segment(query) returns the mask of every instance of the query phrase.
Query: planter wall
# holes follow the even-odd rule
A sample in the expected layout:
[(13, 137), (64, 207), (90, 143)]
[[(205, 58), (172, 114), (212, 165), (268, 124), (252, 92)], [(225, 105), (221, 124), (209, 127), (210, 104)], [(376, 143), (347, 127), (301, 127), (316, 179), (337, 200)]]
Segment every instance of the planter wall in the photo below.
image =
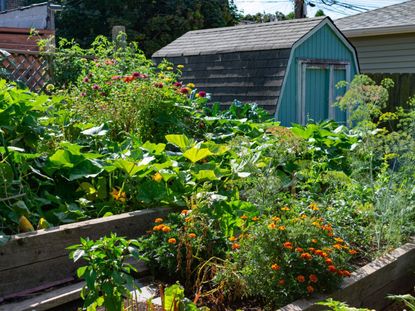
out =
[(354, 307), (364, 307), (377, 310), (383, 310), (393, 302), (386, 298), (389, 294), (405, 294), (411, 292), (415, 285), (415, 239), (413, 238), (411, 242), (378, 259), (359, 269), (352, 274), (352, 277), (344, 281), (340, 289), (331, 295), (325, 296), (320, 296), (309, 300), (301, 299), (280, 309), (283, 311), (297, 311), (304, 310), (311, 311), (324, 309), (320, 306), (314, 303), (330, 298), (345, 302)]
[(162, 208), (158, 208), (132, 212), (114, 216), (80, 222), (13, 236), (9, 242), (0, 248), (0, 303), (6, 299), (26, 295), (32, 292), (37, 291), (74, 280), (77, 266), (69, 259), (66, 247), (79, 243), (80, 237), (96, 239), (113, 232), (128, 238), (134, 238), (144, 234), (152, 225), (155, 218), (164, 216), (168, 213), (168, 209)]

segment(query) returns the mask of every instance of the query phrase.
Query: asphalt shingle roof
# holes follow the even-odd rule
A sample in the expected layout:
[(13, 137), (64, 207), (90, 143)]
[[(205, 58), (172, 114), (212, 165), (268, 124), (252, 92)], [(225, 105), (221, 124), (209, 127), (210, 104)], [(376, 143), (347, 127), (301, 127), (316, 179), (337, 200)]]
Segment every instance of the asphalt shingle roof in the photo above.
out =
[(351, 30), (393, 27), (415, 25), (415, 0), (411, 0), (405, 2), (385, 7), (370, 11), (347, 17), (335, 20), (335, 25), (343, 31)]
[(180, 56), (203, 55), (232, 52), (252, 51), (259, 50), (273, 50), (291, 48), (295, 42), (296, 42), (325, 19), (320, 17), (285, 21), (219, 28), (202, 30), (190, 31), (155, 53), (152, 57), (171, 57)]

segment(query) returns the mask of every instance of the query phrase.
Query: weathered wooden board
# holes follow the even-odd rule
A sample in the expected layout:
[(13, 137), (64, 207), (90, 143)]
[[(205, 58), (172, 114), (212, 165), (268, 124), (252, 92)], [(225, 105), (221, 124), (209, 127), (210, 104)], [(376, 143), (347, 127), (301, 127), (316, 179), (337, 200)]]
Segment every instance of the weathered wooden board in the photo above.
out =
[(381, 310), (391, 304), (390, 300), (386, 298), (389, 294), (402, 294), (410, 292), (415, 287), (415, 239), (411, 242), (378, 259), (359, 269), (351, 275), (352, 277), (344, 281), (340, 289), (331, 295), (325, 296), (317, 296), (309, 300), (301, 299), (280, 309), (283, 311), (307, 311), (324, 310), (314, 303), (324, 300), (330, 297), (336, 300), (346, 302), (351, 306), (356, 307), (364, 307), (377, 310)]
[(155, 218), (168, 214), (168, 209), (162, 208), (157, 208), (132, 212), (114, 216), (75, 223), (44, 230), (16, 235), (5, 245), (0, 248), (0, 302), (5, 299), (18, 293), (46, 286), (51, 283), (67, 280), (74, 276), (77, 266), (69, 259), (66, 247), (79, 243), (80, 237), (95, 239), (107, 235), (112, 232), (125, 237), (134, 238), (144, 234), (152, 225)]

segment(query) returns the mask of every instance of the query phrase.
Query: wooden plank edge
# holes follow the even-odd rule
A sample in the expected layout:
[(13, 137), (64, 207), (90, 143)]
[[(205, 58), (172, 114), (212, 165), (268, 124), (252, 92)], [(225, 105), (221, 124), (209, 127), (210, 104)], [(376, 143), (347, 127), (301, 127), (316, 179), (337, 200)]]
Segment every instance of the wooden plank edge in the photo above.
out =
[[(353, 272), (351, 278), (344, 280), (339, 290), (331, 294), (323, 295), (315, 295), (310, 299), (300, 299), (279, 309), (281, 311), (307, 311), (322, 310), (321, 306), (316, 305), (317, 302), (323, 301), (334, 296), (341, 296), (341, 292), (355, 285), (374, 273), (384, 269), (387, 266), (414, 251), (413, 257), (414, 257), (413, 263), (415, 264), (415, 235), (409, 239), (409, 242), (387, 254), (386, 254)], [(346, 298), (341, 301), (347, 300)]]

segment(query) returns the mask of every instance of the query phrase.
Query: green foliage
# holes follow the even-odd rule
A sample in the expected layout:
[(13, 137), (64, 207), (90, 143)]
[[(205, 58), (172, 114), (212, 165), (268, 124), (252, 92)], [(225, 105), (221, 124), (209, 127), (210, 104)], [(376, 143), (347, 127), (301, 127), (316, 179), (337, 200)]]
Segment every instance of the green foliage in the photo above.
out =
[(410, 311), (415, 311), (415, 297), (411, 295), (407, 294), (408, 295), (392, 295), (388, 296), (388, 298), (396, 301), (403, 302), (407, 308), (408, 307)]
[(350, 307), (346, 304), (342, 302), (336, 301), (330, 298), (325, 301), (317, 303), (320, 305), (325, 306), (330, 308), (330, 310), (337, 311), (374, 311), (366, 308), (356, 308)]
[[(223, 0), (202, 0), (195, 1), (191, 0), (145, 1), (124, 1), (120, 0), (104, 1), (83, 0), (77, 1), (62, 0), (57, 2), (63, 5), (63, 11), (57, 15), (57, 33), (58, 37), (74, 39), (83, 46), (87, 46), (93, 42), (96, 36), (103, 35), (107, 37), (111, 37), (111, 30), (113, 26), (122, 25), (126, 27), (128, 36), (131, 40), (139, 42), (140, 46), (148, 56), (188, 31), (193, 30), (228, 26), (236, 24), (238, 19), (238, 14), (233, 1)], [(38, 0), (26, 0), (27, 4), (38, 2)]]
[(126, 263), (126, 259), (137, 254), (137, 242), (132, 240), (128, 241), (112, 233), (111, 236), (102, 238), (96, 241), (81, 238), (81, 244), (71, 246), (67, 248), (71, 250), (70, 257), (75, 263), (82, 258), (87, 264), (77, 269), (77, 276), (84, 279), (86, 283), (85, 287), (81, 290), (81, 298), (84, 299), (84, 307), (88, 310), (92, 311), (103, 305), (107, 311), (123, 311), (124, 299), (131, 296), (130, 290), (134, 288), (134, 279), (130, 273), (137, 270), (130, 264)]

